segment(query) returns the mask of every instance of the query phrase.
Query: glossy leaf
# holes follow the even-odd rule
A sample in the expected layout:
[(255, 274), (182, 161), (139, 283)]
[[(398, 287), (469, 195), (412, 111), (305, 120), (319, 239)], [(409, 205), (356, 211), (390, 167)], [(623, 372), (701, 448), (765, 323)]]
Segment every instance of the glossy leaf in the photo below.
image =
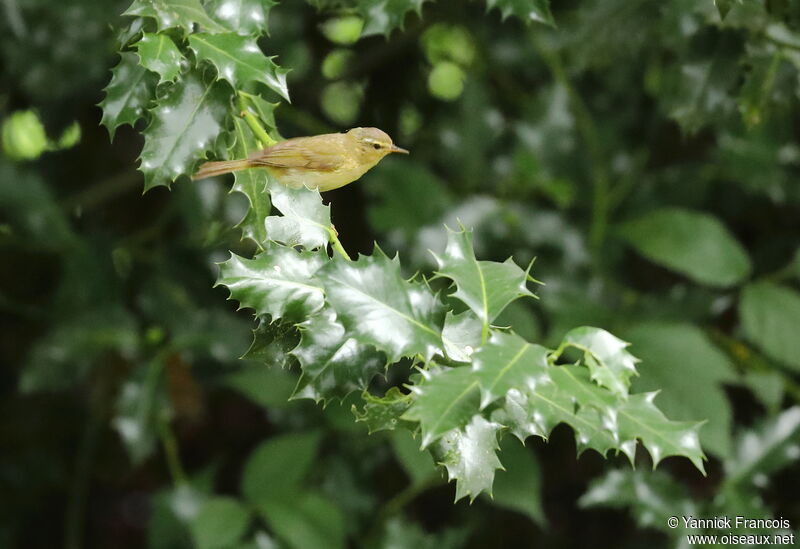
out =
[(436, 446), (435, 450), (439, 463), (446, 467), (450, 481), (457, 480), (455, 502), (468, 495), (471, 503), (482, 492), (492, 493), (492, 486), (496, 469), (501, 469), (502, 465), (496, 454), (498, 448), (497, 435), (502, 426), (487, 420), (480, 415), (475, 415), (463, 429), (456, 429), (445, 434)]
[(236, 89), (242, 89), (252, 82), (263, 83), (288, 101), (289, 97), (286, 79), (286, 70), (279, 67), (268, 57), (264, 56), (253, 37), (243, 36), (235, 33), (213, 34), (205, 34), (199, 33), (189, 36), (189, 45), (200, 61), (208, 61), (216, 68), (219, 78), (227, 81)]
[(531, 344), (514, 334), (494, 333), (488, 342), (474, 354), (472, 364), (473, 375), (479, 385), (481, 392), (481, 408), (484, 408), (494, 401), (503, 397), (511, 389), (528, 385), (547, 375), (548, 350), (539, 345)]
[(699, 283), (717, 287), (728, 287), (743, 281), (751, 272), (751, 262), (744, 249), (719, 220), (708, 214), (676, 208), (662, 208), (620, 226), (620, 234), (636, 251), (652, 261), (682, 274)]
[(612, 392), (623, 397), (627, 395), (631, 377), (637, 373), (635, 365), (638, 360), (625, 349), (630, 345), (606, 331), (601, 329), (589, 327), (581, 327), (570, 331), (565, 337), (562, 344), (580, 349), (584, 354), (584, 361), (592, 375), (592, 379)]
[(746, 286), (742, 293), (740, 304), (740, 313), (741, 323), (745, 336), (772, 358), (782, 363), (796, 371), (800, 371), (800, 338), (798, 338), (798, 326), (800, 326), (800, 293), (789, 288), (770, 282), (758, 282)]
[(503, 20), (512, 15), (527, 23), (532, 22), (537, 22), (552, 26), (556, 26), (549, 7), (550, 0), (486, 0), (488, 9), (497, 9), (502, 13)]
[(412, 389), (415, 399), (412, 407), (402, 416), (406, 419), (419, 422), (422, 434), (421, 444), (424, 449), (446, 434), (467, 424), (479, 410), (480, 402), (480, 390), (478, 381), (469, 367), (460, 367), (438, 372), (425, 372), (427, 378), (421, 385), (415, 385)]
[(274, 319), (287, 318), (298, 320), (307, 317), (320, 310), (324, 304), (324, 290), (314, 276), (326, 260), (320, 253), (300, 252), (288, 247), (272, 245), (253, 259), (242, 258), (233, 254), (229, 260), (220, 264), (220, 274), (217, 283), (225, 286), (231, 291), (231, 298), (240, 302), (241, 307), (253, 308), (258, 316), (268, 314)]
[(181, 72), (184, 59), (180, 51), (171, 38), (165, 34), (144, 33), (141, 39), (136, 44), (140, 64), (149, 70), (159, 75), (161, 82), (173, 82)]
[(279, 216), (270, 216), (265, 219), (265, 225), (269, 239), (290, 246), (302, 246), (307, 249), (324, 248), (329, 243), (331, 229), (330, 206), (324, 204), (319, 191), (315, 190), (288, 188), (271, 179), (269, 188), (273, 205), (283, 214)]
[(418, 355), (429, 358), (441, 350), (441, 329), (444, 313), (443, 308), (436, 295), (424, 284), (405, 281), (401, 276), (399, 260), (389, 258), (377, 248), (372, 256), (363, 256), (354, 262), (335, 259), (319, 271), (319, 276), (325, 287), (328, 301), (336, 312), (339, 320), (352, 335), (364, 344), (372, 345), (385, 352), (390, 362), (395, 362), (404, 356), (411, 357)]
[(151, 110), (152, 122), (144, 132), (145, 142), (140, 158), (140, 169), (145, 175), (145, 190), (162, 185), (167, 187), (180, 176), (193, 173), (195, 165), (205, 157), (205, 153), (213, 148), (215, 141), (225, 126), (228, 112), (228, 92), (224, 84), (216, 83), (206, 84), (196, 72), (190, 72), (174, 85), (168, 96), (160, 100), (156, 107)]
[[(269, 176), (266, 170), (260, 169), (247, 169), (234, 172), (234, 183), (231, 190), (244, 194), (247, 198), (249, 206), (247, 213), (237, 226), (242, 230), (243, 236), (252, 239), (260, 250), (264, 250), (268, 243), (265, 221), (271, 212), (271, 202), (267, 188), (269, 183)], [(246, 123), (242, 118), (236, 117), (234, 121), (234, 133), (235, 140), (228, 153), (229, 158), (246, 158), (258, 148)]]
[(372, 346), (362, 344), (347, 334), (344, 327), (336, 320), (336, 314), (329, 308), (299, 324), (302, 335), (300, 343), (292, 352), (302, 366), (302, 374), (292, 398), (311, 398), (318, 402), (326, 402), (333, 398), (344, 398), (353, 391), (366, 389), (369, 382), (376, 374), (383, 372), (386, 366), (386, 357)]
[(101, 122), (107, 129), (112, 140), (118, 127), (126, 124), (132, 125), (144, 116), (147, 108), (154, 96), (157, 80), (156, 76), (138, 63), (136, 54), (129, 52), (122, 52), (120, 62), (112, 71), (112, 76), (111, 80), (105, 89), (105, 97), (99, 105), (103, 111), (103, 116)]
[(478, 261), (475, 256), (472, 244), (472, 231), (463, 229), (457, 232), (448, 230), (448, 242), (444, 253), (440, 256), (434, 255), (438, 265), (437, 275), (449, 278), (455, 282), (456, 290), (452, 295), (463, 302), (480, 318), (487, 330), (489, 325), (502, 311), (510, 303), (520, 297), (533, 295), (526, 286), (527, 273), (521, 269), (510, 259), (503, 263), (484, 261)]
[(268, 33), (268, 18), (271, 8), (278, 3), (273, 0), (211, 0), (206, 6), (208, 13), (214, 18), (228, 28), (239, 34), (260, 35)]
[(482, 323), (472, 311), (465, 311), (461, 314), (455, 315), (449, 310), (446, 316), (442, 334), (445, 354), (452, 360), (460, 362), (470, 362), (475, 351), (481, 344)]
[(159, 31), (175, 27), (179, 27), (188, 32), (192, 31), (194, 24), (198, 24), (208, 32), (225, 32), (227, 29), (209, 17), (199, 0), (135, 0), (123, 15), (152, 18), (155, 22)]

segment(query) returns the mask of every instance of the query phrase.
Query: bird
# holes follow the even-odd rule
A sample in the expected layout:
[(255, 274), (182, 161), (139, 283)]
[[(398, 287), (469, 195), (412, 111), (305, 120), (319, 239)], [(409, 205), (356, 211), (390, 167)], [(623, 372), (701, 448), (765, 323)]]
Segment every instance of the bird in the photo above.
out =
[(410, 154), (407, 150), (396, 146), (388, 134), (375, 127), (357, 127), (344, 132), (303, 137), (289, 139), (253, 153), (244, 159), (208, 162), (203, 164), (192, 179), (196, 180), (246, 169), (264, 168), (280, 183), (292, 188), (305, 187), (323, 192), (339, 188), (357, 180), (387, 155), (393, 153)]

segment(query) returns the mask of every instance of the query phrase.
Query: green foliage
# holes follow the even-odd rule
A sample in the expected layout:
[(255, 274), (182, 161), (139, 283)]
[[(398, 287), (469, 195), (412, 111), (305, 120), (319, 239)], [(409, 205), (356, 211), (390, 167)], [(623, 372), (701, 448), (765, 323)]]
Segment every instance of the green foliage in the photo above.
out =
[(800, 294), (792, 289), (768, 282), (758, 282), (745, 287), (742, 293), (740, 305), (740, 313), (742, 328), (746, 337), (764, 350), (766, 354), (790, 368), (797, 370), (800, 366), (800, 342), (796, 336), (798, 323), (800, 319)]

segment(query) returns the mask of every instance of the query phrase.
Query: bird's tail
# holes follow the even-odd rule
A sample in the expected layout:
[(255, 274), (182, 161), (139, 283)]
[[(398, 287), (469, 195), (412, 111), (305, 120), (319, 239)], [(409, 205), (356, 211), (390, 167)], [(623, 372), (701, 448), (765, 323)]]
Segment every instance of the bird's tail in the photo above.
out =
[(220, 161), (208, 162), (204, 163), (193, 177), (193, 180), (197, 180), (233, 172), (251, 167), (250, 160), (248, 159), (242, 159), (240, 160)]

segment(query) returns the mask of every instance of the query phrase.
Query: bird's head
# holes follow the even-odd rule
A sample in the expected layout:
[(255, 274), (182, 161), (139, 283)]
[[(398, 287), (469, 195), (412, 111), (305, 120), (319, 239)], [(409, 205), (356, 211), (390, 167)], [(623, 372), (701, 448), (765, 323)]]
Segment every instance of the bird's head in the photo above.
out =
[(387, 154), (394, 153), (409, 154), (409, 151), (396, 146), (388, 134), (377, 128), (369, 127), (358, 127), (347, 131), (346, 135), (352, 139), (355, 145), (355, 149), (360, 160), (363, 164), (373, 166)]

